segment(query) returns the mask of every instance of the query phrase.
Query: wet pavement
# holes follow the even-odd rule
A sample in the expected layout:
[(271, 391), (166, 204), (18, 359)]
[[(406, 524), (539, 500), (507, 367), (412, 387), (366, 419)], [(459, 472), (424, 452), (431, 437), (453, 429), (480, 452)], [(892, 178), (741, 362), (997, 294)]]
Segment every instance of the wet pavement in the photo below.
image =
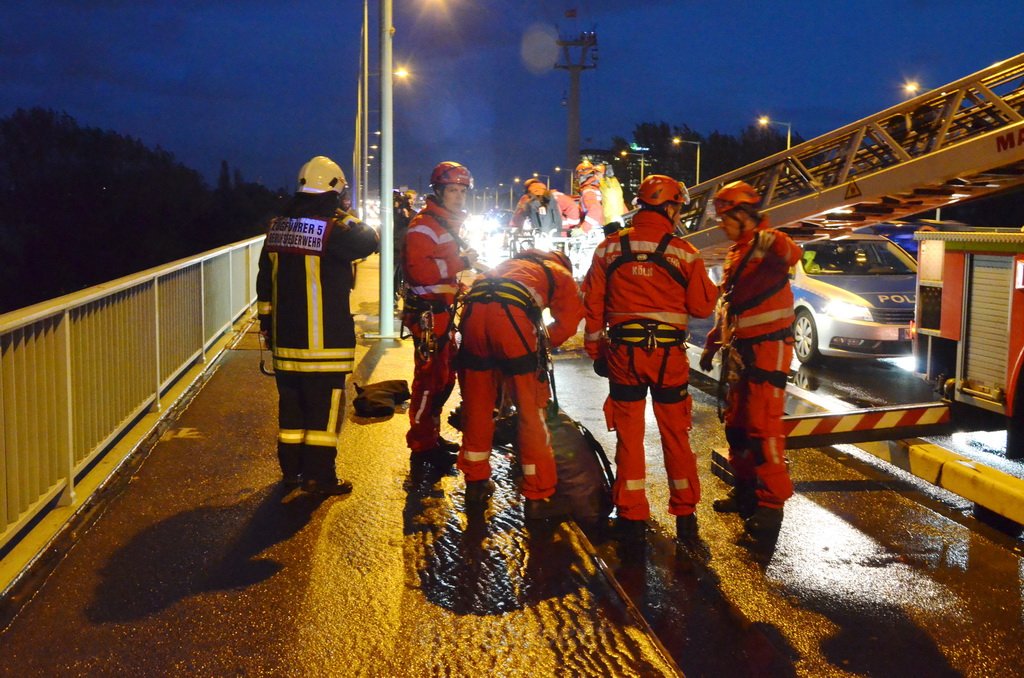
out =
[[(37, 586), (21, 592), (21, 610), (0, 636), (0, 675), (115, 675), (621, 676), (866, 675), (1018, 675), (1024, 663), (1024, 567), (1019, 529), (978, 521), (970, 504), (845, 447), (790, 452), (796, 491), (777, 543), (761, 546), (745, 538), (738, 518), (714, 514), (709, 503), (728, 489), (710, 470), (710, 451), (726, 445), (713, 398), (695, 378), (693, 446), (700, 459), (704, 498), (698, 510), (703, 549), (676, 548), (656, 428), (648, 432), (648, 488), (653, 514), (644, 543), (624, 544), (609, 530), (565, 524), (535, 530), (524, 527), (513, 458), (502, 449), (493, 457), (498, 490), (484, 512), (466, 512), (463, 481), (457, 473), (410, 468), (404, 443), (405, 412), (377, 420), (347, 416), (338, 469), (356, 485), (352, 496), (324, 500), (280, 488), (274, 452), (274, 380), (259, 375), (256, 336), (250, 333), (225, 355), (209, 381), (143, 461), (107, 489), (101, 507), (41, 560)], [(556, 357), (557, 387), (563, 409), (588, 427), (611, 455), (615, 447), (600, 410), (607, 387), (572, 350)], [(356, 382), (410, 377), (410, 343), (360, 341)], [(376, 329), (374, 289), (361, 289), (356, 302), (363, 331)], [(362, 286), (377, 274), (372, 260), (359, 272)]]

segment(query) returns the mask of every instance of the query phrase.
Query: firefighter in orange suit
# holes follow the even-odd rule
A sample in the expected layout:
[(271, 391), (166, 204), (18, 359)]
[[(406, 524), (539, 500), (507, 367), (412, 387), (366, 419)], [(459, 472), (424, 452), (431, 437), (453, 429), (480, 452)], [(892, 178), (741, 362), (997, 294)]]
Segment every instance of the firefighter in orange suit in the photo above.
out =
[(437, 165), (430, 176), (434, 194), (426, 197), (426, 205), (410, 222), (405, 240), (403, 265), (407, 284), (403, 307), (402, 323), (412, 334), (415, 349), (413, 378), (409, 410), (410, 426), (406, 439), (412, 461), (451, 466), (459, 445), (440, 437), (440, 414), (455, 384), (454, 358), (456, 351), (453, 307), (458, 284), (457, 275), (476, 264), (477, 252), (465, 247), (458, 233), (466, 215), (464, 208), (469, 190), (473, 188), (473, 179), (468, 169), (459, 163), (447, 161)]
[(304, 490), (321, 494), (346, 494), (353, 489), (350, 482), (338, 479), (335, 466), (346, 375), (352, 371), (355, 349), (355, 328), (348, 300), (353, 286), (353, 261), (369, 256), (380, 248), (376, 232), (340, 208), (347, 184), (339, 166), (328, 158), (319, 155), (304, 165), (299, 172), (297, 191), (278, 217), (272, 218), (260, 257), (257, 281), (257, 300), (261, 331), (271, 348), (279, 397), (278, 457), (285, 486), (303, 485)]
[[(466, 504), (484, 503), (494, 490), (489, 461), (495, 427), (492, 411), (502, 384), (507, 387), (518, 412), (518, 443), (523, 474), (522, 492), (525, 497), (525, 516), (529, 521), (558, 516), (564, 511), (553, 499), (557, 478), (554, 458), (545, 416), (550, 397), (547, 371), (548, 349), (560, 345), (575, 334), (584, 313), (579, 289), (573, 278), (568, 258), (562, 252), (545, 252), (533, 249), (522, 252), (493, 269), (475, 283), (467, 295), (460, 325), (462, 342), (459, 353), (459, 380), (462, 396), (463, 442), (457, 466), (466, 475)], [(548, 307), (554, 322), (545, 327), (540, 314)]]
[(689, 443), (692, 403), (688, 394), (689, 366), (685, 344), (689, 316), (708, 317), (713, 311), (718, 293), (696, 248), (674, 235), (687, 195), (684, 184), (664, 175), (651, 175), (640, 186), (637, 197), (639, 209), (630, 226), (611, 235), (599, 244), (583, 284), (586, 314), (585, 349), (595, 363), (595, 371), (609, 379), (609, 394), (604, 407), (608, 428), (617, 432), (616, 460), (617, 471), (613, 494), (620, 526), (630, 537), (641, 535), (651, 512), (645, 491), (645, 398), (650, 390), (660, 434), (670, 490), (669, 513), (676, 516), (677, 537), (685, 542), (698, 539), (695, 508), (701, 496), (696, 461)]
[(748, 533), (756, 538), (777, 536), (783, 517), (783, 504), (794, 492), (784, 458), (785, 439), (782, 422), (786, 382), (793, 353), (793, 296), (787, 274), (801, 256), (801, 248), (782, 232), (772, 229), (757, 210), (761, 197), (751, 185), (741, 181), (726, 184), (713, 199), (720, 226), (733, 243), (725, 260), (721, 302), (715, 328), (709, 333), (700, 366), (709, 372), (714, 355), (723, 348), (721, 380), (729, 385), (724, 418), (730, 461), (737, 484), (727, 498), (714, 501), (715, 511), (740, 513)]
[(601, 232), (604, 225), (604, 219), (600, 185), (601, 172), (600, 168), (585, 160), (577, 166), (576, 171), (580, 194), (580, 210), (582, 218), (579, 226), (585, 234), (595, 230)]

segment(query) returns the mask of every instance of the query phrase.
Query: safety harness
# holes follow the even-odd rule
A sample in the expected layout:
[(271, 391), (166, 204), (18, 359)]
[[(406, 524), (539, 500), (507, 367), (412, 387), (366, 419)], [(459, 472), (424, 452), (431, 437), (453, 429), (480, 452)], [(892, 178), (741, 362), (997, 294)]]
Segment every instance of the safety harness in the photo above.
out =
[[(407, 282), (403, 284), (401, 292), (403, 304), (400, 339), (413, 338), (415, 350), (423, 361), (427, 361), (453, 338), (455, 325), (456, 309), (458, 297), (452, 305), (441, 299), (429, 299), (414, 293)], [(466, 244), (454, 229), (450, 228), (447, 220), (437, 215), (431, 215), (444, 230), (449, 233), (461, 249), (466, 249)], [(439, 336), (434, 333), (434, 314), (449, 314), (446, 329)], [(412, 333), (413, 326), (419, 326), (421, 336), (417, 339)], [(403, 242), (402, 256), (405, 257), (405, 247)], [(405, 330), (409, 330), (410, 334), (405, 334)]]
[[(502, 305), (511, 325), (519, 337), (527, 353), (517, 358), (509, 359), (498, 359), (473, 355), (464, 348), (460, 351), (459, 360), (460, 367), (475, 370), (488, 370), (497, 368), (510, 375), (526, 374), (537, 370), (544, 382), (550, 370), (550, 343), (542, 316), (542, 309), (531, 292), (523, 283), (507, 278), (484, 278), (477, 281), (463, 299), (462, 323), (469, 318), (475, 305), (479, 303), (497, 303)], [(537, 350), (531, 350), (529, 342), (515, 321), (511, 311), (512, 307), (520, 308), (535, 326), (537, 334)], [(555, 286), (554, 275), (545, 264), (545, 259), (530, 253), (519, 253), (512, 258), (527, 260), (537, 264), (545, 272), (549, 286), (548, 299), (553, 297)]]
[[(608, 338), (611, 343), (628, 347), (630, 367), (635, 376), (634, 349), (640, 349), (650, 352), (657, 348), (665, 349), (657, 383), (654, 388), (661, 389), (667, 365), (669, 352), (668, 348), (686, 344), (688, 335), (687, 331), (653, 319), (633, 319), (608, 327)], [(636, 253), (632, 249), (628, 233), (624, 233), (620, 238), (621, 255), (609, 264), (606, 273), (606, 303), (611, 287), (611, 281), (614, 274), (622, 265), (635, 262), (656, 264), (663, 270), (682, 288), (684, 295), (689, 282), (680, 270), (672, 265), (665, 256), (666, 249), (674, 237), (670, 232), (664, 235), (653, 252), (644, 252)], [(612, 387), (630, 388), (613, 384)], [(631, 399), (627, 393), (627, 397), (618, 399)]]
[(744, 378), (753, 383), (768, 383), (780, 389), (785, 389), (788, 376), (787, 372), (765, 370), (755, 365), (754, 345), (767, 341), (784, 341), (793, 336), (792, 326), (753, 337), (734, 338), (736, 324), (742, 313), (757, 306), (783, 289), (789, 282), (784, 276), (775, 284), (740, 304), (734, 305), (731, 299), (735, 286), (757, 246), (754, 241), (732, 275), (723, 283), (722, 305), (719, 318), (722, 353), (722, 369), (717, 396), (717, 407), (719, 420), (724, 421), (724, 410), (723, 405), (726, 400), (726, 388)]

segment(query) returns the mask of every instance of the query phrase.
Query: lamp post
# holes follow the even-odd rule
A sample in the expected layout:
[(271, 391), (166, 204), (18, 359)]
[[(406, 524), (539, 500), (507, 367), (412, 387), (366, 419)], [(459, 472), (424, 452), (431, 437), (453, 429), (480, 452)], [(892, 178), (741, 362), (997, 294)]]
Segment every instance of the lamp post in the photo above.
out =
[(696, 158), (695, 181), (695, 185), (700, 183), (701, 148), (701, 141), (693, 141), (685, 140), (680, 137), (674, 137), (672, 141), (674, 145), (678, 146), (682, 144), (690, 144), (696, 146)]
[(392, 0), (380, 0), (380, 117), (381, 121), (380, 158), (380, 210), (381, 222), (380, 233), (379, 338), (397, 338), (394, 328), (393, 254), (394, 218), (390, 203), (393, 190), (393, 87), (392, 43), (393, 39), (392, 10)]
[(645, 176), (645, 154), (642, 152), (634, 152), (623, 150), (619, 152), (621, 157), (626, 158), (630, 155), (638, 155), (640, 158), (640, 183), (644, 182)]
[(761, 116), (758, 120), (759, 126), (766, 127), (771, 124), (785, 126), (787, 130), (787, 137), (786, 146), (787, 150), (791, 148), (791, 135), (792, 127), (791, 123), (772, 120), (767, 116)]
[(550, 175), (542, 174), (533, 171), (532, 176), (539, 179), (539, 178), (543, 177), (546, 181), (546, 185), (550, 188)]

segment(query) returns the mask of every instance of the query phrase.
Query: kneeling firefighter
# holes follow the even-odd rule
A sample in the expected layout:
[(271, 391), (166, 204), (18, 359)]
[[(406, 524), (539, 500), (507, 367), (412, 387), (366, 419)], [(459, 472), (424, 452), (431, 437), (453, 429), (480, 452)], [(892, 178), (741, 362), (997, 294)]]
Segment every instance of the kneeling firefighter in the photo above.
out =
[[(462, 341), (458, 357), (460, 387), (462, 395), (463, 442), (457, 464), (466, 477), (466, 504), (481, 504), (494, 492), (490, 463), (495, 423), (492, 413), (500, 388), (507, 387), (518, 414), (518, 447), (521, 457), (526, 519), (531, 520), (555, 517), (565, 512), (552, 498), (558, 478), (545, 417), (551, 394), (548, 381), (548, 349), (558, 346), (575, 334), (583, 314), (580, 291), (571, 274), (571, 265), (564, 253), (527, 250), (500, 264), (475, 283), (467, 295), (460, 325)], [(541, 311), (549, 307), (554, 322), (545, 327)]]
[(346, 375), (352, 371), (355, 351), (355, 328), (348, 300), (354, 283), (353, 262), (379, 251), (377, 232), (340, 208), (347, 183), (339, 166), (328, 158), (319, 155), (301, 167), (298, 178), (298, 189), (279, 216), (272, 219), (260, 257), (257, 281), (257, 300), (261, 332), (272, 350), (279, 400), (278, 458), (286, 487), (302, 484), (305, 490), (322, 494), (346, 494), (353, 488), (348, 481), (338, 480), (335, 466)]
[(783, 504), (794, 492), (784, 458), (785, 436), (782, 422), (787, 377), (793, 354), (793, 299), (788, 270), (801, 258), (801, 248), (785, 234), (769, 227), (767, 220), (756, 211), (761, 199), (755, 188), (739, 180), (724, 186), (713, 199), (720, 226), (733, 244), (727, 252), (722, 283), (722, 298), (715, 327), (708, 335), (701, 361), (702, 370), (710, 371), (715, 353), (723, 350), (721, 384), (729, 384), (724, 421), (736, 486), (728, 498), (714, 501), (715, 511), (741, 514), (747, 532), (756, 538), (770, 538), (778, 533), (783, 517)]
[(606, 237), (597, 249), (583, 285), (586, 312), (585, 349), (595, 363), (595, 371), (609, 379), (609, 395), (604, 406), (607, 424), (617, 435), (616, 456), (617, 475), (612, 493), (618, 513), (618, 525), (628, 538), (642, 535), (650, 510), (645, 491), (645, 400), (650, 390), (661, 439), (670, 492), (668, 512), (676, 517), (677, 534), (681, 541), (697, 539), (695, 508), (701, 496), (696, 461), (689, 442), (692, 403), (688, 394), (689, 368), (686, 347), (688, 316), (709, 317), (713, 311), (718, 293), (696, 248), (674, 235), (687, 195), (684, 184), (666, 175), (647, 176), (637, 192), (638, 211), (630, 226)]

